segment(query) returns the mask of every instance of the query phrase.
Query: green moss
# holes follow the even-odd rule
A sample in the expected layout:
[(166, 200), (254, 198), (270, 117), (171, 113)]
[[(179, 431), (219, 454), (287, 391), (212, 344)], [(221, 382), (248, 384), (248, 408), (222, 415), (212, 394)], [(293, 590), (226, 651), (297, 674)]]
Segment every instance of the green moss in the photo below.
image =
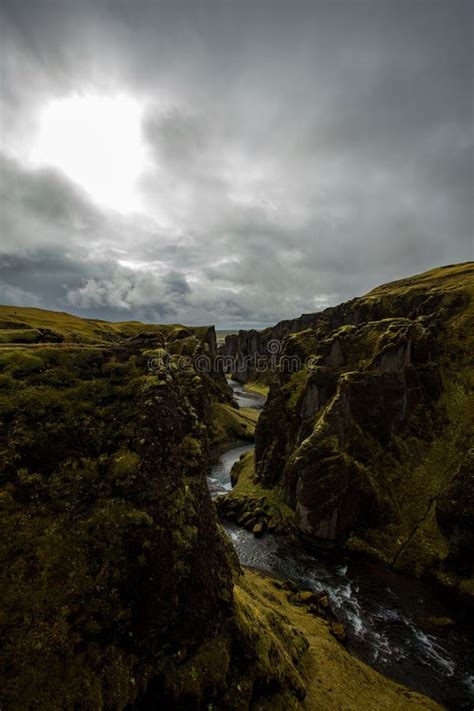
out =
[(235, 442), (241, 440), (251, 440), (254, 438), (256, 425), (260, 412), (253, 408), (236, 408), (226, 403), (216, 402), (212, 404), (211, 440), (220, 447), (225, 448), (230, 446)]
[(201, 441), (190, 435), (186, 435), (183, 440), (180, 446), (180, 454), (190, 466), (194, 466), (200, 463), (203, 453)]
[(306, 534), (333, 539), (416, 574), (462, 566), (456, 536), (438, 524), (437, 500), (447, 489), (472, 441), (474, 414), (472, 354), (474, 347), (474, 267), (473, 263), (443, 268), (377, 288), (372, 293), (314, 316), (314, 325), (286, 338), (283, 355), (311, 355), (315, 366), (309, 375), (303, 370), (295, 374), (279, 373), (257, 429), (256, 446), (258, 465), (256, 482), (264, 481), (285, 492), (285, 499), (301, 512), (297, 522)]
[(196, 705), (203, 702), (210, 690), (214, 695), (217, 691), (222, 693), (226, 686), (227, 677), (230, 661), (230, 644), (228, 639), (220, 638), (210, 641), (201, 646), (195, 655), (188, 661), (167, 673), (165, 679), (166, 688), (173, 698), (194, 698)]
[(463, 594), (468, 596), (472, 599), (474, 599), (474, 577), (469, 579), (465, 579), (460, 582), (458, 586), (459, 591)]
[[(270, 579), (248, 570), (236, 586), (235, 595), (239, 626), (248, 641), (247, 646), (256, 650), (257, 659), (252, 668), (261, 677), (260, 686), (273, 688), (274, 694), (270, 699), (263, 695), (253, 701), (256, 708), (269, 711), (288, 711), (292, 709), (356, 709), (402, 711), (427, 709), (438, 710), (442, 708), (429, 698), (401, 686), (383, 676), (354, 657), (331, 634), (330, 625), (325, 619), (309, 613), (305, 607), (291, 604), (285, 592)], [(237, 704), (242, 701), (237, 695), (235, 708), (246, 708)]]
[(12, 375), (14, 377), (20, 378), (25, 375), (39, 371), (44, 365), (43, 360), (38, 356), (24, 351), (16, 350), (9, 350), (4, 352), (0, 352), (0, 368), (4, 373)]
[(111, 457), (109, 472), (112, 478), (116, 480), (125, 480), (132, 481), (134, 480), (139, 469), (140, 459), (138, 454), (129, 450), (122, 450)]
[(370, 545), (364, 540), (356, 536), (352, 536), (345, 542), (345, 548), (350, 551), (357, 553), (364, 554), (377, 559), (385, 563), (390, 563), (391, 561), (389, 556), (388, 556), (382, 551), (375, 547)]
[(36, 343), (39, 339), (42, 333), (37, 329), (14, 329), (8, 330), (4, 329), (0, 329), (0, 344), (15, 343)]
[(304, 361), (309, 356), (313, 355), (317, 347), (317, 335), (313, 329), (310, 328), (287, 335), (287, 349), (290, 354), (296, 354)]
[[(271, 603), (271, 599), (258, 588), (257, 579), (246, 575), (246, 579), (242, 580), (236, 587), (234, 592), (236, 623), (242, 646), (252, 650), (252, 676), (260, 681), (264, 688), (273, 688), (273, 693), (281, 691), (287, 710), (301, 708), (300, 702), (304, 695), (304, 683), (296, 667), (308, 646), (304, 635), (293, 626)], [(248, 701), (245, 685), (240, 691), (244, 709)], [(254, 701), (262, 703), (264, 699), (254, 699)], [(241, 708), (236, 702), (234, 708)], [(235, 701), (239, 701), (238, 695)]]
[(257, 479), (255, 475), (255, 468), (254, 451), (249, 451), (242, 456), (240, 460), (235, 463), (231, 476), (235, 484), (231, 492), (225, 496), (228, 503), (236, 501), (243, 505), (246, 510), (260, 510), (267, 521), (274, 523), (277, 528), (292, 527), (294, 520), (294, 513), (285, 500), (285, 496), (282, 487), (276, 486), (269, 488), (263, 486)]
[(11, 376), (10, 374), (2, 373), (0, 375), (0, 391), (3, 390), (9, 390), (15, 388), (15, 382)]
[[(0, 395), (0, 436), (1, 458), (0, 519), (0, 637), (5, 640), (0, 661), (2, 707), (64, 709), (126, 708), (145, 692), (147, 677), (160, 674), (160, 658), (171, 656), (160, 648), (163, 639), (183, 637), (182, 646), (207, 637), (202, 617), (210, 607), (216, 631), (221, 629), (220, 606), (231, 605), (230, 575), (203, 478), (208, 446), (206, 427), (197, 414), (208, 417), (209, 404), (202, 383), (179, 373), (165, 380), (162, 387), (139, 366), (141, 353), (84, 346), (46, 346), (30, 350), (0, 350), (3, 385)], [(203, 689), (216, 683), (208, 667), (202, 665)], [(209, 572), (200, 577), (200, 559)], [(137, 621), (149, 616), (144, 630)], [(185, 632), (189, 619), (192, 633)], [(158, 576), (161, 564), (166, 574)]]
[(269, 386), (268, 384), (255, 381), (247, 381), (244, 386), (244, 390), (249, 392), (253, 392), (266, 397), (269, 391)]
[(304, 390), (309, 374), (308, 370), (304, 368), (290, 376), (288, 383), (284, 386), (283, 391), (288, 398), (288, 407), (290, 411), (294, 411), (296, 408), (299, 400)]

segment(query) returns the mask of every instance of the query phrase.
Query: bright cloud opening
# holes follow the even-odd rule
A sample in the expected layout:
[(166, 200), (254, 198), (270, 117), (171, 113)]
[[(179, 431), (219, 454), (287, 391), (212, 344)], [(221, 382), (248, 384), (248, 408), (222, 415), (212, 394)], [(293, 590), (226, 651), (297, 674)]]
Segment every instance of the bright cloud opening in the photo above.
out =
[(47, 104), (41, 112), (39, 134), (31, 157), (36, 166), (53, 166), (61, 170), (88, 192), (95, 202), (123, 213), (132, 212), (140, 209), (140, 200), (137, 189), (137, 182), (146, 166), (146, 153), (141, 134), (141, 122), (144, 108), (135, 100), (126, 96), (106, 97), (78, 94), (66, 98), (56, 99)]

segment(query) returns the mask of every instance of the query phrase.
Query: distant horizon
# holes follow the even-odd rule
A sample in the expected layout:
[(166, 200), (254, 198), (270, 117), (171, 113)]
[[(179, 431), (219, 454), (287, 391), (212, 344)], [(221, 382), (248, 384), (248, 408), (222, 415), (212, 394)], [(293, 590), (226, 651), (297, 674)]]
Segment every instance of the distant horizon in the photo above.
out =
[(0, 308), (23, 309), (32, 309), (55, 313), (64, 313), (82, 319), (117, 324), (130, 322), (131, 323), (140, 323), (144, 325), (177, 325), (190, 328), (215, 327), (216, 332), (223, 332), (227, 331), (232, 332), (240, 330), (262, 330), (267, 327), (273, 325), (272, 323), (260, 324), (248, 324), (244, 326), (237, 324), (233, 324), (222, 326), (215, 323), (209, 322), (199, 324), (182, 322), (164, 321), (160, 322), (156, 321), (144, 321), (140, 319), (131, 318), (119, 319), (106, 319), (99, 317), (82, 315), (72, 310), (56, 309), (38, 306), (2, 303)]
[[(311, 312), (304, 312), (283, 318), (273, 322), (245, 322), (243, 323), (237, 322), (225, 324), (209, 321), (201, 323), (193, 323), (173, 321), (160, 321), (144, 320), (137, 318), (108, 319), (92, 315), (84, 315), (69, 309), (56, 309), (33, 305), (25, 304), (6, 304), (0, 304), (0, 307), (25, 308), (38, 309), (48, 311), (63, 312), (79, 318), (115, 323), (130, 322), (139, 322), (145, 325), (182, 325), (190, 328), (207, 327), (215, 326), (216, 332), (236, 332), (240, 330), (263, 330), (276, 324), (281, 321), (290, 320), (298, 318), (306, 313), (317, 313), (325, 309)], [(423, 272), (407, 274), (391, 280), (395, 282), (436, 270), (464, 264), (474, 264), (474, 260), (465, 260), (467, 261), (439, 265), (431, 267)], [(347, 300), (360, 297), (378, 287), (391, 282), (381, 282), (383, 283), (373, 285), (363, 294), (355, 294)], [(341, 301), (336, 304), (330, 306), (337, 306)]]

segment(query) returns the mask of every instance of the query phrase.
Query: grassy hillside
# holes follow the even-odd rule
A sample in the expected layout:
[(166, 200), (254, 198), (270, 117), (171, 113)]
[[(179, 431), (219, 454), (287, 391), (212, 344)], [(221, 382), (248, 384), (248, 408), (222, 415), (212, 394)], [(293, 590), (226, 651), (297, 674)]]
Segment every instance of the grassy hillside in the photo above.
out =
[(378, 286), (366, 294), (365, 298), (375, 297), (378, 298), (384, 295), (392, 295), (401, 294), (405, 295), (410, 291), (427, 293), (425, 294), (434, 293), (440, 290), (444, 293), (461, 289), (472, 289), (474, 277), (474, 262), (460, 263), (462, 264), (448, 265), (432, 269), (420, 274)]
[[(0, 306), (0, 343), (33, 343), (49, 341), (60, 341), (76, 343), (85, 343), (106, 344), (135, 336), (143, 331), (154, 332), (160, 332), (167, 336), (183, 326), (175, 325), (145, 324), (138, 321), (112, 322), (95, 319), (86, 319), (64, 312), (51, 311), (30, 307)], [(195, 333), (200, 334), (206, 331), (207, 327), (191, 329)]]

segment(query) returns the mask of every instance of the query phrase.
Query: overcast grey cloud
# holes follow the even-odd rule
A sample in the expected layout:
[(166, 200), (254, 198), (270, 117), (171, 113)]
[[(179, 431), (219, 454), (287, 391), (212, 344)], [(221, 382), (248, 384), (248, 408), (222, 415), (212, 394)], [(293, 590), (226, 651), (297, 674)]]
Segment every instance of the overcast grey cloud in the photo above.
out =
[(473, 259), (473, 4), (467, 1), (341, 0), (334, 2), (81, 2), (2, 2), (1, 193), (0, 302), (35, 305), (104, 318), (213, 323), (222, 327), (265, 324), (318, 309), (364, 292), (377, 284), (435, 266)]

